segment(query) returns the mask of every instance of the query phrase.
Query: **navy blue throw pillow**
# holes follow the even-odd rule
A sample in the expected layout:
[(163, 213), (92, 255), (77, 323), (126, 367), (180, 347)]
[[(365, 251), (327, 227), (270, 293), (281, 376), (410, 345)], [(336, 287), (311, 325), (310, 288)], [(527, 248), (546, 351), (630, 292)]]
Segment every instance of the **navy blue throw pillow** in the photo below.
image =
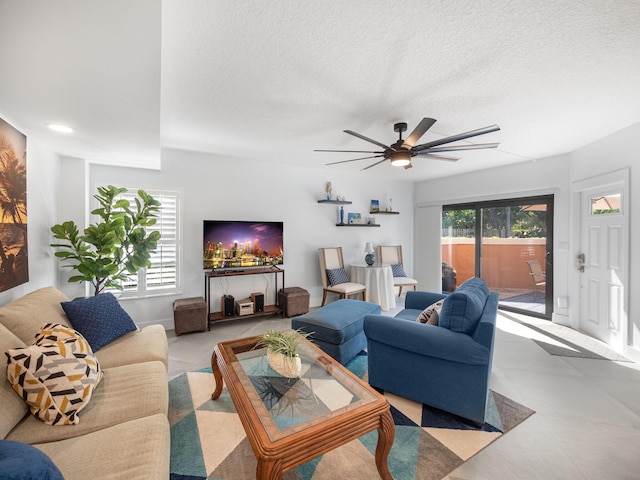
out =
[(3, 480), (64, 480), (63, 476), (59, 470), (47, 455), (38, 449), (28, 444), (14, 441), (4, 440), (0, 440), (0, 475)]
[(137, 329), (136, 325), (126, 311), (122, 308), (113, 294), (109, 293), (104, 293), (93, 297), (60, 303), (74, 329), (81, 333), (89, 343), (94, 353), (109, 343), (127, 333)]
[(393, 274), (393, 277), (407, 277), (407, 275), (404, 270), (403, 268), (403, 264), (395, 264), (391, 266)]
[(349, 279), (347, 274), (344, 268), (339, 268), (335, 269), (328, 269), (326, 270), (330, 286), (332, 286), (344, 283), (348, 283)]

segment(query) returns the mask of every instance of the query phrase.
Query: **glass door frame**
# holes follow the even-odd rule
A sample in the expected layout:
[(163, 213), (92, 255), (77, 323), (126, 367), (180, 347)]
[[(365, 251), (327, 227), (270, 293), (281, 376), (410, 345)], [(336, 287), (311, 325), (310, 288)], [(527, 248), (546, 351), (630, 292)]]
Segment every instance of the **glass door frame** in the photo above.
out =
[(482, 265), (483, 257), (482, 253), (483, 225), (482, 210), (489, 208), (509, 207), (523, 205), (546, 205), (546, 223), (545, 264), (545, 312), (541, 313), (500, 304), (499, 309), (515, 312), (546, 319), (551, 319), (553, 311), (553, 246), (554, 194), (545, 195), (475, 202), (456, 204), (443, 205), (442, 211), (475, 210), (475, 244), (474, 248), (475, 256), (475, 276), (482, 278)]

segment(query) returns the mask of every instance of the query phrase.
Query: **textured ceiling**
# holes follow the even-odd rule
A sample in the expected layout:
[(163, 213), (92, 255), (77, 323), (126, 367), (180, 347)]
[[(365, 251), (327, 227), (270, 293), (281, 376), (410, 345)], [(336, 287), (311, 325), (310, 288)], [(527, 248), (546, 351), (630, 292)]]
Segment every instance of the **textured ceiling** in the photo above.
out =
[[(331, 171), (355, 172), (369, 164), (367, 160), (331, 166), (324, 163), (358, 157), (335, 153), (316, 153), (314, 149), (370, 150), (372, 145), (342, 132), (347, 128), (387, 144), (398, 140), (392, 124), (407, 121), (410, 130), (425, 116), (438, 121), (419, 143), (498, 123), (502, 130), (473, 139), (478, 142), (501, 142), (497, 150), (457, 152), (461, 160), (453, 164), (425, 158), (414, 159), (412, 170), (396, 169), (386, 162), (361, 174), (418, 180), (540, 158), (570, 151), (640, 121), (640, 2), (611, 0), (517, 1), (305, 1), (115, 0), (73, 0), (15, 2), (0, 0), (0, 43), (5, 67), (0, 78), (0, 114), (66, 155), (80, 156), (94, 162), (159, 167), (161, 147), (210, 152), (221, 156), (316, 167)], [(74, 126), (76, 133), (63, 137), (45, 132), (45, 122), (62, 121)]]

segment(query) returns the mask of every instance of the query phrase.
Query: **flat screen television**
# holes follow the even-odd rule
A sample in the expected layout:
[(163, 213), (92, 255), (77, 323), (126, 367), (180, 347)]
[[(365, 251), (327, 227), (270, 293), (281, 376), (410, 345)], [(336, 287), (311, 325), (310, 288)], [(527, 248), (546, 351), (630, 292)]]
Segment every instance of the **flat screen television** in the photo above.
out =
[(263, 267), (283, 264), (283, 222), (232, 221), (224, 220), (204, 220), (203, 225), (203, 269), (236, 269), (246, 267)]

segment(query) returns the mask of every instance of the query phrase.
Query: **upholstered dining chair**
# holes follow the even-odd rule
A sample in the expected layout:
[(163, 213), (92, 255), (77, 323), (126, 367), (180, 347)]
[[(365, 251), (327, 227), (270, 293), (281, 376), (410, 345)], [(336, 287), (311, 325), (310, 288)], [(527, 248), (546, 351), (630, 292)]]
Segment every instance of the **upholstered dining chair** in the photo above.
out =
[(399, 287), (398, 297), (400, 297), (404, 287), (413, 287), (413, 291), (417, 290), (418, 283), (415, 279), (408, 277), (404, 271), (403, 265), (402, 246), (398, 245), (396, 246), (379, 246), (378, 251), (378, 258), (380, 263), (391, 265), (393, 273), (394, 287)]
[(322, 307), (325, 305), (327, 294), (329, 292), (337, 293), (342, 298), (347, 298), (358, 293), (362, 293), (362, 300), (366, 302), (366, 287), (362, 284), (350, 282), (349, 275), (344, 266), (342, 251), (342, 247), (334, 247), (330, 248), (322, 248), (318, 249), (323, 289)]
[(538, 261), (539, 260), (531, 260), (526, 262), (530, 270), (530, 275), (534, 284), (534, 302), (539, 288), (544, 292), (546, 285), (546, 273), (542, 269)]

